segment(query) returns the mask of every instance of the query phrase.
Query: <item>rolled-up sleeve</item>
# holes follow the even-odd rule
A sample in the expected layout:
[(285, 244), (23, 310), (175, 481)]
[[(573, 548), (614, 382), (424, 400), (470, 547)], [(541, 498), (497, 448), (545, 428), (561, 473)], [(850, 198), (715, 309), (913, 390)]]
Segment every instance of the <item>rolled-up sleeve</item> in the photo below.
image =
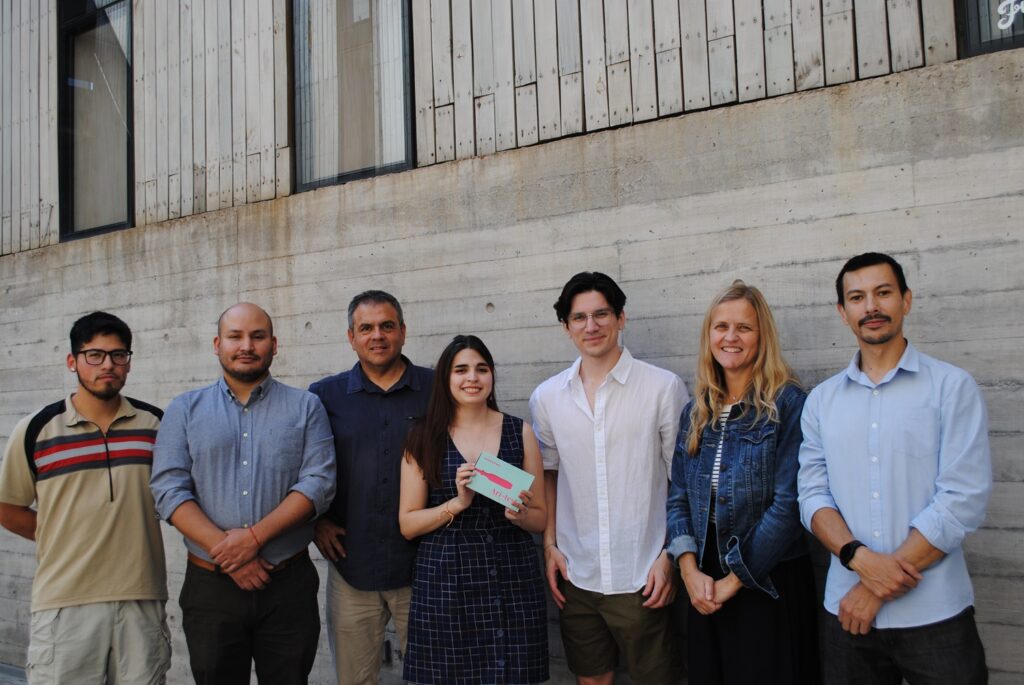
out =
[(807, 530), (811, 530), (811, 522), (815, 513), (822, 508), (838, 509), (829, 487), (828, 472), (821, 434), (820, 412), (821, 406), (820, 392), (816, 389), (810, 393), (805, 403), (801, 417), (802, 442), (799, 450), (798, 497), (801, 521)]
[(168, 522), (175, 510), (185, 502), (197, 499), (191, 472), (192, 462), (188, 445), (188, 421), (187, 394), (174, 399), (165, 412), (158, 432), (154, 450), (153, 462), (150, 484), (158, 514)]
[(301, 464), (297, 482), (288, 489), (303, 495), (313, 503), (317, 516), (323, 515), (329, 507), (334, 497), (336, 485), (336, 459), (333, 435), (326, 412), (319, 398), (309, 393), (307, 399), (304, 446)]
[(940, 426), (939, 470), (935, 483), (935, 493), (927, 507), (912, 519), (911, 524), (935, 547), (947, 553), (959, 547), (967, 534), (977, 529), (983, 521), (992, 485), (991, 457), (987, 428), (987, 414), (984, 400), (974, 380), (966, 372), (945, 380), (950, 385), (942, 391)]
[(671, 467), (671, 482), (666, 506), (667, 514), (666, 550), (674, 563), (678, 564), (679, 557), (687, 553), (698, 551), (693, 529), (686, 479), (686, 459), (691, 458), (686, 450), (686, 442), (689, 429), (689, 418), (691, 405), (687, 404), (682, 411), (678, 426), (676, 442)]

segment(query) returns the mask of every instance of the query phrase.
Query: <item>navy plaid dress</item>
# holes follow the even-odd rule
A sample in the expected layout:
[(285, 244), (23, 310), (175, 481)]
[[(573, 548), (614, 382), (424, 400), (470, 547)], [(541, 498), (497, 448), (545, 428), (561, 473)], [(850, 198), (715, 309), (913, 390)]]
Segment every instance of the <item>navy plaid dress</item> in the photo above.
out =
[[(420, 538), (413, 580), (404, 679), (415, 684), (488, 684), (539, 683), (549, 679), (545, 599), (540, 564), (532, 536), (505, 519), (503, 506), (478, 493), (469, 508), (457, 516), (450, 526), (442, 527)], [(449, 437), (441, 471), (442, 487), (429, 492), (428, 507), (435, 507), (456, 496), (455, 473), (464, 460)], [(498, 457), (522, 469), (522, 420), (505, 414)]]

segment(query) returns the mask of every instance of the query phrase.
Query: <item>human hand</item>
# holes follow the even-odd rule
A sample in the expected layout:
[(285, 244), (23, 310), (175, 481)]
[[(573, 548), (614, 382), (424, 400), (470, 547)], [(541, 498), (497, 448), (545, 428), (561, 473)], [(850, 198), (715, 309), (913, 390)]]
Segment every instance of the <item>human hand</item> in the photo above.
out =
[(690, 564), (684, 564), (681, 558), (680, 569), (680, 574), (691, 603), (696, 610), (703, 615), (709, 615), (721, 608), (721, 603), (716, 601), (715, 590), (715, 581), (709, 576), (700, 571), (694, 559)]
[(553, 599), (559, 609), (565, 608), (565, 597), (558, 588), (558, 574), (560, 573), (563, 579), (568, 579), (566, 558), (562, 552), (553, 544), (547, 544), (544, 550), (546, 572), (546, 576)]
[(511, 507), (506, 507), (505, 512), (506, 519), (515, 524), (522, 525), (528, 514), (529, 510), (529, 504), (532, 499), (532, 493), (528, 490), (522, 490), (519, 494), (518, 498), (515, 502), (516, 508)]
[(475, 473), (475, 464), (465, 463), (458, 467), (456, 474), (457, 497), (455, 498), (456, 506), (459, 508), (457, 514), (470, 506), (476, 493), (467, 487), (469, 482)]
[(865, 546), (857, 549), (850, 566), (858, 574), (861, 583), (881, 600), (888, 601), (901, 596), (915, 587), (924, 576), (909, 562), (889, 554), (876, 553)]
[(347, 534), (345, 528), (339, 526), (326, 517), (322, 517), (314, 524), (314, 541), (318, 549), (325, 558), (331, 561), (336, 561), (340, 558), (346, 558), (347, 554), (340, 538)]
[(677, 590), (672, 569), (672, 564), (668, 557), (667, 552), (663, 551), (655, 561), (648, 574), (647, 582), (642, 592), (643, 596), (648, 598), (642, 606), (653, 609), (663, 607), (669, 604), (674, 600)]
[(857, 582), (840, 601), (838, 618), (844, 630), (853, 634), (865, 635), (870, 631), (875, 617), (884, 602), (861, 582)]
[(232, 573), (253, 559), (260, 549), (255, 535), (247, 528), (235, 528), (227, 531), (224, 537), (208, 551), (212, 560), (228, 573)]
[(257, 556), (229, 575), (239, 588), (248, 591), (253, 591), (263, 589), (271, 580), (269, 573), (274, 567), (263, 558)]
[(736, 595), (743, 586), (743, 582), (733, 573), (714, 582), (714, 599), (717, 604), (722, 605)]

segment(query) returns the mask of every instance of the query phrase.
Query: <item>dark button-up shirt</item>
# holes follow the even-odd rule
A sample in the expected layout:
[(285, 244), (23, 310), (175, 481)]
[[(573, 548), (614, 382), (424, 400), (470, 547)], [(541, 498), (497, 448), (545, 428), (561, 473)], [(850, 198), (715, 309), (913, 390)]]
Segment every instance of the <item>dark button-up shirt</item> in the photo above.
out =
[[(181, 504), (193, 499), (212, 522), (223, 530), (252, 526), (276, 508), (291, 491), (299, 492), (312, 502), (318, 515), (327, 510), (335, 489), (335, 459), (331, 433), (324, 408), (313, 394), (278, 382), (269, 377), (252, 392), (246, 405), (239, 403), (222, 378), (210, 386), (182, 394), (170, 403), (157, 437), (151, 483), (159, 515), (167, 521)], [(266, 542), (259, 554), (273, 565), (293, 556), (312, 542), (313, 519)], [(186, 546), (193, 553), (209, 561), (207, 552), (186, 537)]]
[(401, 461), (406, 434), (413, 421), (425, 415), (433, 377), (433, 370), (415, 366), (403, 356), (406, 369), (399, 381), (385, 391), (368, 379), (358, 362), (351, 370), (321, 380), (310, 386), (310, 391), (320, 398), (328, 414), (337, 456), (337, 492), (328, 514), (333, 521), (347, 530), (342, 541), (348, 555), (334, 564), (349, 585), (364, 591), (379, 591), (411, 585), (416, 545), (402, 537), (398, 523)]

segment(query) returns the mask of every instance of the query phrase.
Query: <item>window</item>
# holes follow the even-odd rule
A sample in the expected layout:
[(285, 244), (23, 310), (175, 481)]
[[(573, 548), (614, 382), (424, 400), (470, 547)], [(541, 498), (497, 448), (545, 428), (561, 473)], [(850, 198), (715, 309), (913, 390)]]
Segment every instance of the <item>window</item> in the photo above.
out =
[(293, 21), (296, 169), (297, 187), (301, 190), (407, 168), (412, 164), (412, 113), (411, 108), (409, 6), (407, 0), (293, 0)]
[(961, 56), (966, 57), (1011, 48), (1024, 46), (1024, 0), (958, 0), (957, 5), (958, 38)]
[(61, 230), (63, 237), (76, 237), (84, 233), (128, 226), (133, 215), (131, 186), (132, 182), (132, 122), (131, 17), (129, 0), (62, 0), (59, 4), (59, 103)]

